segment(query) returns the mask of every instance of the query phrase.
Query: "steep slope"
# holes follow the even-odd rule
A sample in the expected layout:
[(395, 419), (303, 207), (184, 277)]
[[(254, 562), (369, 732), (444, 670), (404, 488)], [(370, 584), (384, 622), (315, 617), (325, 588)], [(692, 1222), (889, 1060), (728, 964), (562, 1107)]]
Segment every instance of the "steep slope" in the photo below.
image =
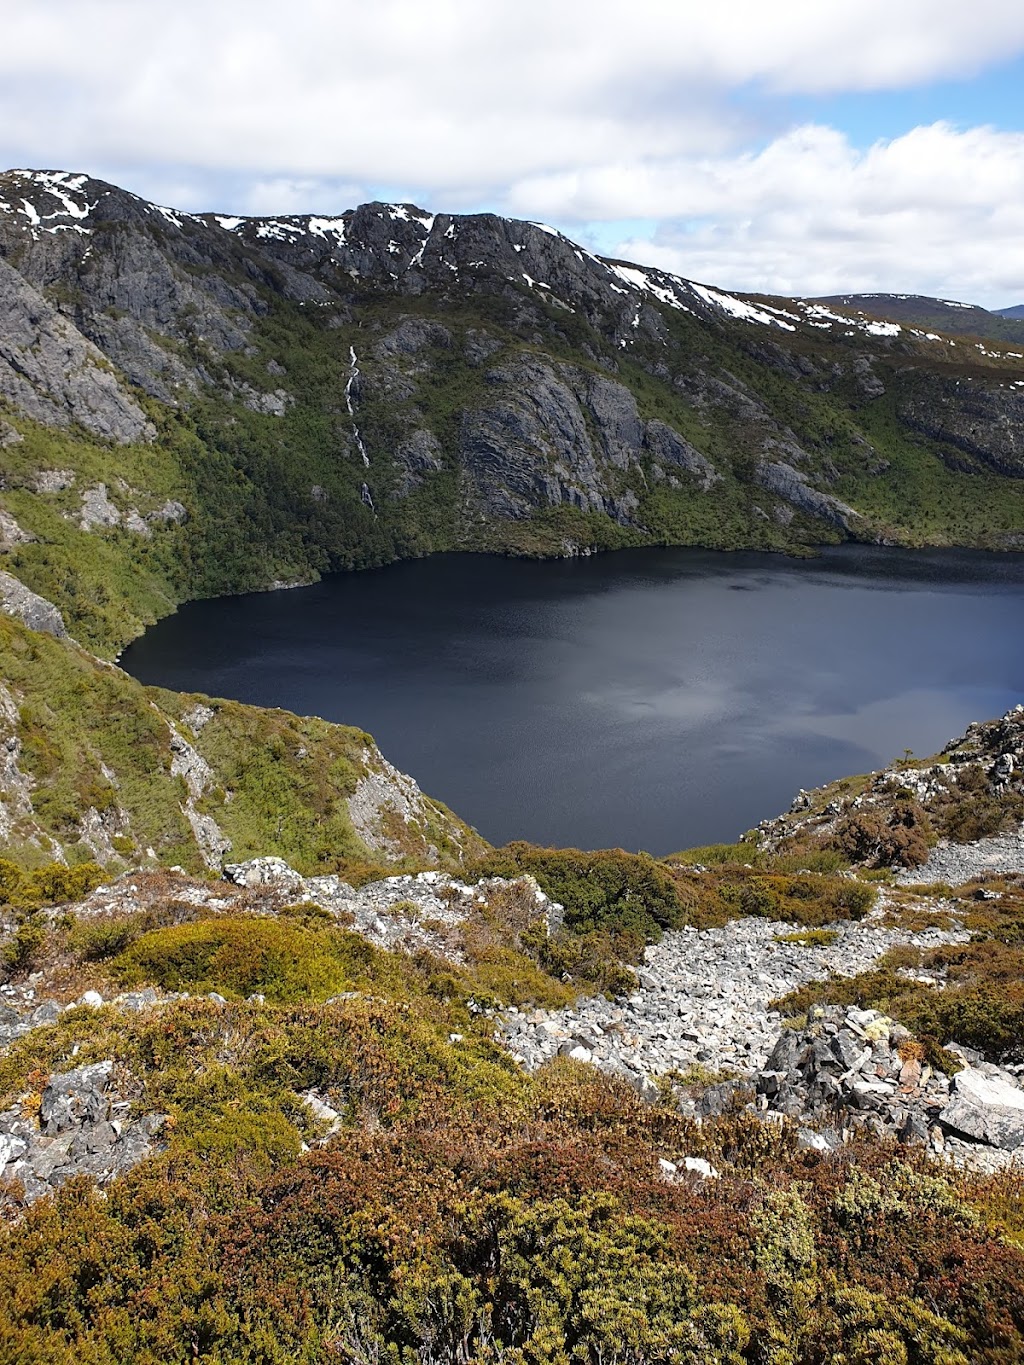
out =
[(1024, 533), (1024, 363), (1021, 356), (813, 302), (743, 297), (591, 254), (547, 227), (485, 215), (432, 215), (409, 205), (367, 204), (336, 217), (235, 218), (177, 213), (80, 174), (16, 171), (0, 177), (0, 286), (9, 302), (0, 351), (3, 532), (9, 570), (64, 611), (81, 642), (107, 654), (179, 601), (454, 547), (548, 554), (653, 542), (793, 550), (837, 538), (1015, 547)]
[(1024, 304), (1020, 304), (1005, 308), (993, 310), (998, 315), (1006, 318), (1015, 319), (1024, 319)]
[(85, 861), (145, 867), (179, 864), (190, 870), (220, 869), (224, 861), (263, 855), (284, 856), (306, 873), (417, 861), (417, 865), (454, 865), (485, 847), (473, 832), (388, 763), (365, 732), (283, 712), (144, 688), (114, 666), (101, 663), (72, 643), (35, 631), (0, 613), (0, 841), (4, 857), (30, 867), (57, 860), (74, 865)]

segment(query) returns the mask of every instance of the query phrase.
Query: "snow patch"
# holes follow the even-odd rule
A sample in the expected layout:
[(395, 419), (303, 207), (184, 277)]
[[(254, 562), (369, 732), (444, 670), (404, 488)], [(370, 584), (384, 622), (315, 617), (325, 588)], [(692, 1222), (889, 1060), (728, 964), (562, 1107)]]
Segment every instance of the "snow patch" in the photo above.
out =
[(728, 294), (697, 284), (691, 284), (691, 289), (707, 303), (725, 312), (729, 315), (742, 320), (777, 326), (789, 331), (796, 331), (795, 326), (779, 317), (775, 317), (762, 309)]
[(346, 223), (344, 218), (333, 218), (311, 217), (307, 221), (307, 229), (311, 234), (321, 237), (326, 241), (329, 237), (335, 238), (338, 245), (344, 244), (346, 237)]
[[(649, 294), (661, 302), (678, 310), (691, 311), (679, 298), (674, 288), (664, 282), (672, 277), (663, 276), (660, 282), (649, 272), (637, 267), (610, 264), (603, 262), (598, 262), (632, 288)], [(626, 292), (612, 285), (612, 289), (621, 293)]]

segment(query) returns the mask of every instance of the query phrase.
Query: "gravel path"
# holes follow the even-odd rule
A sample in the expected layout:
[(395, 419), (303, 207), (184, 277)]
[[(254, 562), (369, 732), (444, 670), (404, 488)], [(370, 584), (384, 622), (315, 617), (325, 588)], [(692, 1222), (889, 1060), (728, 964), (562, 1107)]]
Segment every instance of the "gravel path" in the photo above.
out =
[(894, 945), (905, 944), (926, 948), (968, 940), (966, 932), (931, 929), (916, 933), (879, 927), (884, 902), (865, 922), (832, 925), (839, 937), (826, 948), (778, 942), (778, 937), (795, 931), (791, 924), (746, 918), (706, 932), (689, 929), (666, 933), (660, 943), (648, 948), (638, 974), (640, 989), (628, 997), (613, 1002), (600, 998), (581, 1000), (574, 1008), (558, 1011), (509, 1012), (502, 1024), (505, 1044), (516, 1057), (533, 1069), (561, 1051), (635, 1081), (676, 1068), (684, 1070), (698, 1061), (711, 1069), (727, 1067), (745, 1075), (761, 1070), (779, 1034), (782, 1020), (768, 1002), (810, 981), (835, 973), (850, 976), (866, 969)]
[(898, 880), (904, 884), (944, 882), (955, 886), (985, 873), (1024, 873), (1024, 824), (1017, 831), (994, 836), (969, 844), (954, 844), (942, 842), (933, 849), (926, 863), (922, 866), (902, 873)]

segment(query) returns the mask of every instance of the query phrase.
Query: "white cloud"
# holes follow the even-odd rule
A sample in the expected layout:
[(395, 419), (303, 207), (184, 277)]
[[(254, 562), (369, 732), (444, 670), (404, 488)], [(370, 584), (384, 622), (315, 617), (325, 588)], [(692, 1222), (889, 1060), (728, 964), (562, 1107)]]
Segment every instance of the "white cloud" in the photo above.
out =
[(661, 222), (651, 239), (625, 239), (617, 249), (621, 255), (736, 289), (799, 295), (874, 290), (947, 294), (995, 307), (1024, 297), (1024, 136), (981, 128), (962, 132), (940, 122), (859, 152), (835, 129), (802, 127), (778, 139), (759, 154), (671, 163), (638, 171), (609, 169), (578, 179), (568, 194), (564, 185), (547, 187), (552, 199), (545, 205), (542, 185), (516, 190), (553, 217), (558, 199), (562, 217), (605, 218), (630, 215), (656, 217)]
[(961, 280), (979, 296), (1024, 295), (1020, 264), (1020, 141), (986, 130), (920, 129), (859, 155), (838, 131), (817, 127), (792, 130), (755, 154), (746, 150), (764, 135), (756, 121), (792, 96), (892, 90), (972, 75), (1024, 52), (1024, 6), (999, 0), (721, 0), (714, 6), (685, 0), (474, 0), (245, 0), (34, 0), (7, 8), (0, 58), (0, 162), (92, 171), (179, 208), (251, 212), (334, 211), (379, 192), (457, 211), (487, 206), (567, 223), (650, 217), (662, 225), (651, 241), (624, 242), (622, 249), (728, 285), (810, 291), (835, 287), (886, 287), (898, 279)]
[(287, 7), (267, 0), (148, 0), (34, 0), (7, 13), (0, 59), (0, 126), (6, 147), (22, 146), (27, 159), (91, 165), (98, 161), (145, 165), (160, 161), (206, 168), (292, 176), (343, 176), (357, 181), (417, 183), (442, 191), (479, 193), (524, 177), (616, 162), (722, 151), (744, 128), (724, 104), (726, 93), (744, 85), (784, 93), (876, 90), (973, 73), (1024, 48), (1024, 8), (999, 0), (832, 0), (726, 0), (708, 6), (669, 0), (488, 0), (374, 0), (293, 0)]

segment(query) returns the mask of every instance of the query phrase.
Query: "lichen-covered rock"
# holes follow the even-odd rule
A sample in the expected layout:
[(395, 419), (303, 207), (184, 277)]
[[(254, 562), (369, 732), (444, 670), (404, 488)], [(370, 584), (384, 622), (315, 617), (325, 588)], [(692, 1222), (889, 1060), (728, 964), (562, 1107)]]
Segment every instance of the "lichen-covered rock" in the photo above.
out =
[(0, 551), (11, 549), (20, 544), (31, 542), (36, 538), (23, 530), (11, 514), (0, 507)]
[(1024, 1091), (997, 1068), (989, 1066), (986, 1071), (971, 1066), (957, 1073), (952, 1082), (953, 1094), (939, 1116), (940, 1123), (958, 1135), (1005, 1150), (1024, 1148)]
[(119, 509), (110, 499), (106, 485), (101, 483), (94, 487), (86, 490), (81, 494), (81, 510), (79, 518), (80, 529), (91, 531), (113, 528), (119, 526), (122, 521), (122, 515)]
[(29, 589), (11, 574), (0, 570), (0, 609), (10, 616), (15, 617), (31, 629), (45, 632), (60, 638), (66, 638), (68, 633), (61, 614), (53, 604)]
[(19, 1105), (0, 1115), (0, 1181), (21, 1184), (25, 1203), (30, 1203), (78, 1175), (92, 1176), (102, 1187), (159, 1149), (157, 1139), (165, 1120), (159, 1113), (133, 1117), (131, 1099), (114, 1080), (114, 1063), (108, 1060), (53, 1075), (43, 1091), (37, 1118), (26, 1114)]

